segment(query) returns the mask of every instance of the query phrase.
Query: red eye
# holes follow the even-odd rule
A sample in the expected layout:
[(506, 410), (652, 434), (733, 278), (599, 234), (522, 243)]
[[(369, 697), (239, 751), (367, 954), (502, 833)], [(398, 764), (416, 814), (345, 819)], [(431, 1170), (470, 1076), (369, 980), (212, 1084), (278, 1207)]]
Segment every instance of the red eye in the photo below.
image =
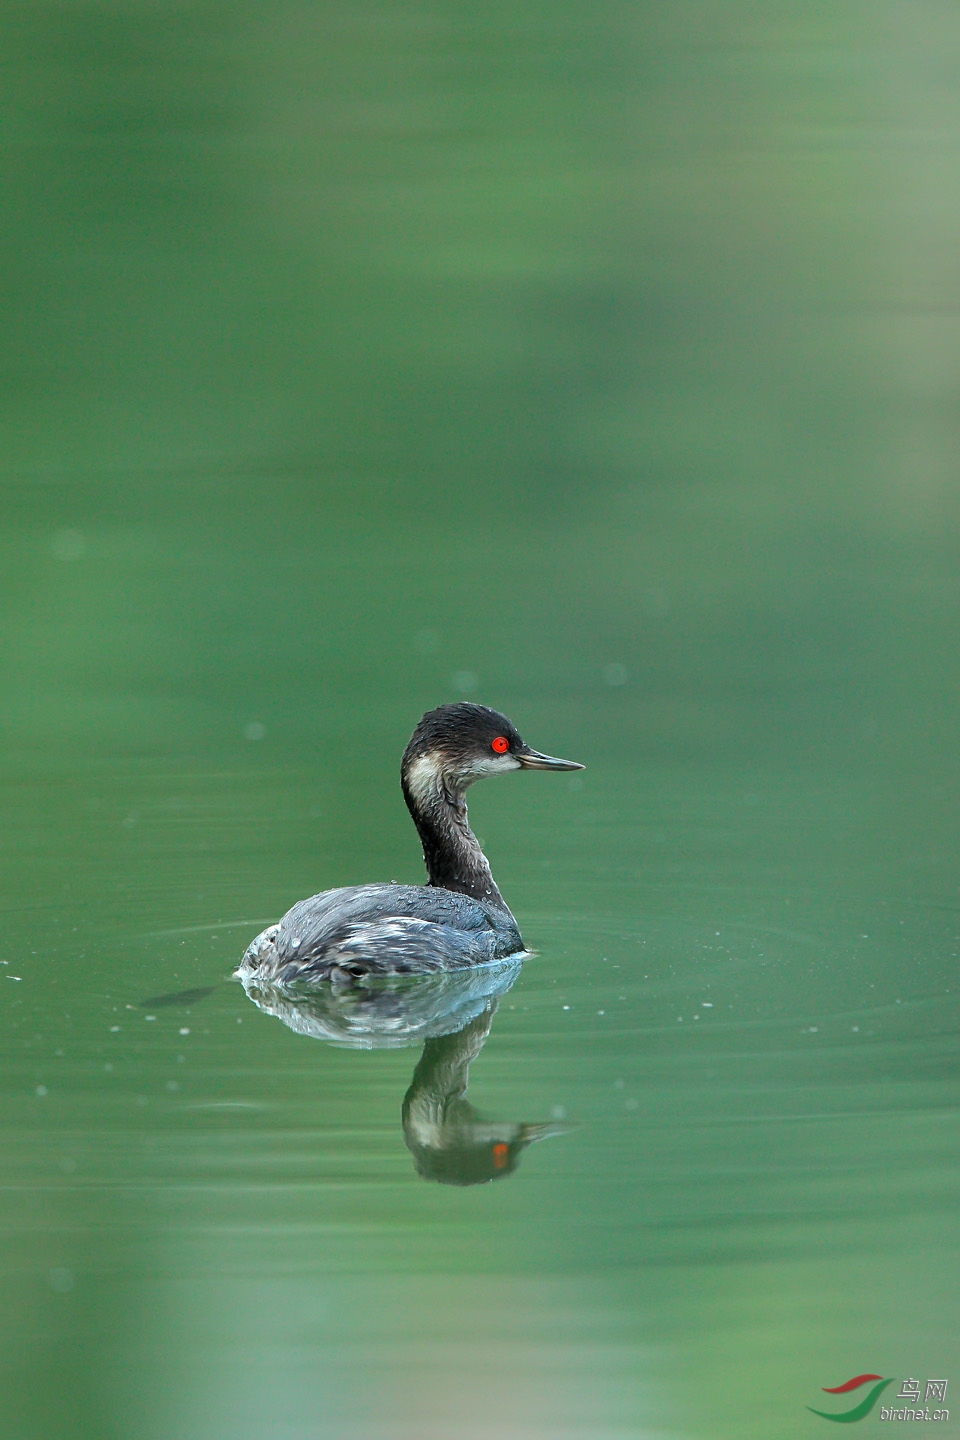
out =
[(509, 750), (509, 741), (506, 737), (498, 736), (492, 740), (491, 747), (497, 754), (502, 754)]

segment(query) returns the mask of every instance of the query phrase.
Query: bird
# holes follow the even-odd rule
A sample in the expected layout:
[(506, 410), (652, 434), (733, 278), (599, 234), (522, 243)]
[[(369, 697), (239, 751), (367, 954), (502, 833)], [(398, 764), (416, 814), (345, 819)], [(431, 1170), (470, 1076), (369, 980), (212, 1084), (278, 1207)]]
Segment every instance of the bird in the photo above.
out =
[(372, 884), (331, 889), (300, 901), (250, 943), (234, 975), (243, 982), (256, 979), (278, 985), (332, 983), (337, 986), (355, 985), (374, 975), (421, 974), (463, 969), (526, 954), (519, 927), (493, 879), (489, 863), (469, 825), (464, 792), (478, 780), (519, 770), (577, 771), (584, 765), (542, 754), (525, 744), (512, 721), (494, 709), (472, 702), (456, 702), (434, 708), (422, 716), (401, 756), (401, 790), (421, 840), (427, 885)]

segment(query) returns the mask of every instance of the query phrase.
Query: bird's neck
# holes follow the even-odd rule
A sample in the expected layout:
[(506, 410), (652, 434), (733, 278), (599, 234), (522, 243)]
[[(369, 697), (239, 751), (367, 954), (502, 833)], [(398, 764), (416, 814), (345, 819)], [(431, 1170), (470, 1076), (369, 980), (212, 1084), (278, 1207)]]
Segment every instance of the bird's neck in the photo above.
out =
[(403, 770), (402, 779), (404, 797), (421, 839), (429, 885), (471, 896), (475, 899), (506, 909), (505, 903), (493, 879), (489, 864), (469, 824), (463, 789), (451, 781), (432, 757), (428, 755), (414, 760)]

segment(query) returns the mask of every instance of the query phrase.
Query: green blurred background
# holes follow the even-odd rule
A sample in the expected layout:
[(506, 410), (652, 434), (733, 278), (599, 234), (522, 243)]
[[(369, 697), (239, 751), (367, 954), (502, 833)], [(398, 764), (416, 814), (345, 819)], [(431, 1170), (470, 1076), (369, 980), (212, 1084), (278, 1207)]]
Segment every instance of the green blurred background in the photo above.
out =
[[(951, 1377), (957, 1350), (957, 727), (960, 627), (960, 14), (938, 0), (539, 4), (80, 3), (4, 4), (0, 594), (3, 1085), (2, 1295), (4, 1440), (314, 1440), (595, 1440), (819, 1434), (823, 1390), (859, 1373)], [(348, 1053), (290, 1033), (222, 981), (257, 928), (313, 889), (368, 879), (418, 879), (418, 849), (395, 784), (399, 754), (421, 710), (459, 697), (505, 709), (534, 746), (587, 762), (583, 778), (527, 776), (478, 793), (471, 813), (535, 958), (501, 1007), (469, 1092), (491, 1115), (565, 1116), (575, 1128), (529, 1153), (506, 1183), (456, 1192), (418, 1179), (401, 1139), (398, 1111), (417, 1053)], [(208, 984), (207, 1000), (146, 1017), (141, 998)]]

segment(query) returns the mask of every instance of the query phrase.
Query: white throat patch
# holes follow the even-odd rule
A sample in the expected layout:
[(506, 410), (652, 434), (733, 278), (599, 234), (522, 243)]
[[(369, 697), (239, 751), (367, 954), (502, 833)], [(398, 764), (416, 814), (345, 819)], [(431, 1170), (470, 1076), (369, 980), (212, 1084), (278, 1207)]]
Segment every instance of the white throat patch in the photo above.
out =
[(428, 752), (414, 761), (407, 770), (406, 775), (408, 786), (415, 800), (423, 805), (442, 792), (442, 768), (437, 755)]

